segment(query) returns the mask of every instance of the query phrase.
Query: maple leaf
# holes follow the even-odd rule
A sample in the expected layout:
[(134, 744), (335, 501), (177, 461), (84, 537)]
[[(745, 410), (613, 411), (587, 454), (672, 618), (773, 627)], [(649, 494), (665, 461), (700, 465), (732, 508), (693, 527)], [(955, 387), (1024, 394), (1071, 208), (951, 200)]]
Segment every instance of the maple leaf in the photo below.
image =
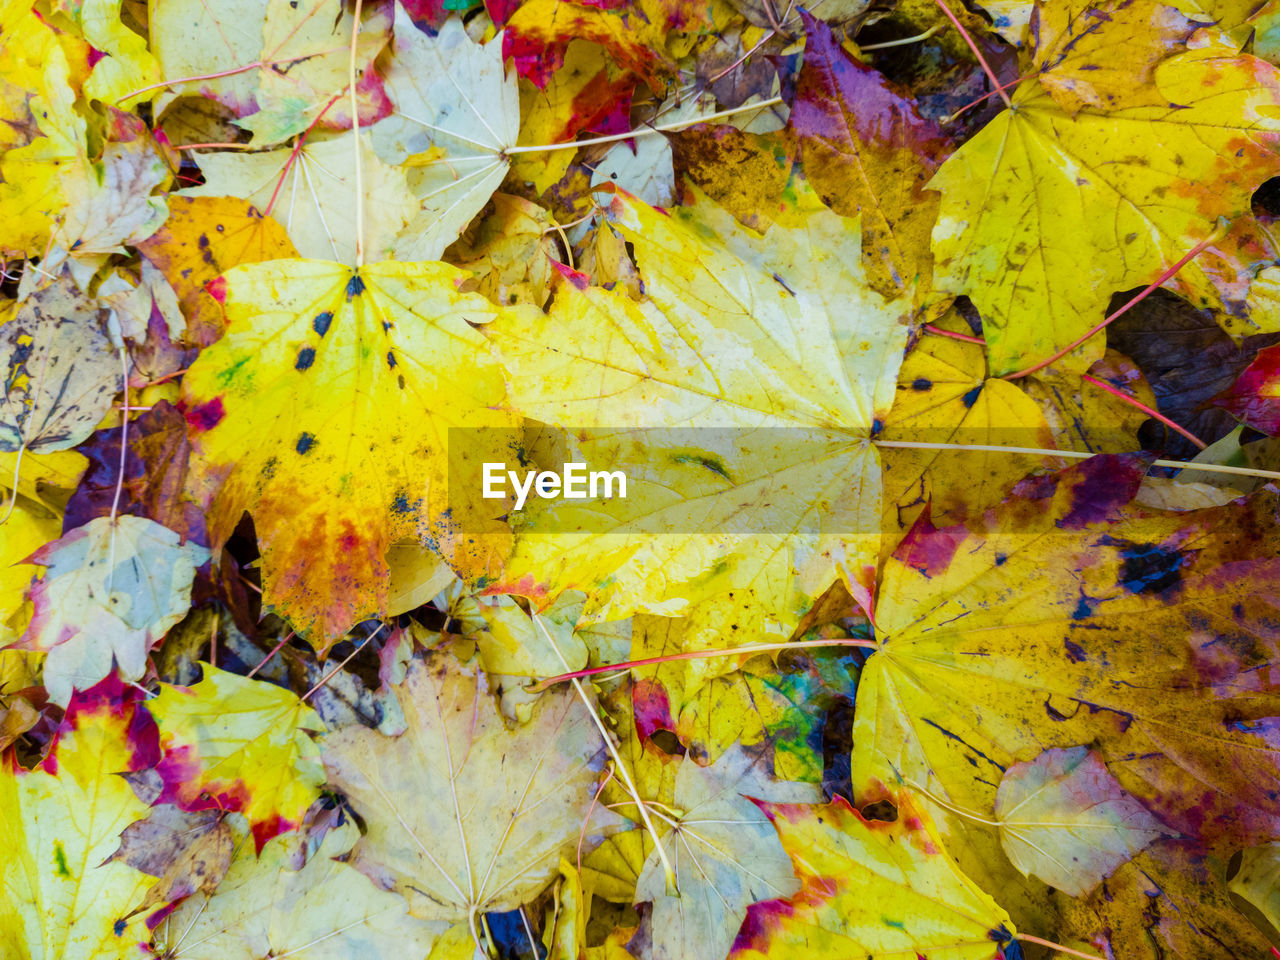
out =
[(263, 596), (323, 649), (360, 620), (385, 608), (388, 571), (385, 555), (392, 542), (408, 538), (426, 540), (467, 573), (486, 572), (486, 560), (463, 557), (445, 508), (479, 504), (480, 484), (445, 499), (445, 438), (449, 427), (514, 426), (513, 416), (495, 409), (505, 396), (501, 371), (489, 355), (485, 338), (470, 325), (488, 322), (502, 312), (479, 296), (458, 292), (465, 275), (443, 264), (383, 262), (355, 270), (329, 261), (285, 260), (236, 266), (223, 276), (228, 335), (203, 351), (183, 380), (183, 393), (202, 469), (221, 486), (209, 518), (213, 542), (223, 544), (246, 509), (254, 518), (263, 557)]
[[(1280, 137), (1280, 78), (1268, 63), (1240, 54), (1224, 41), (1213, 41), (1160, 60), (1167, 36), (1148, 30), (1153, 10), (1168, 9), (1148, 1), (1101, 5), (1104, 15), (1086, 20), (1088, 43), (1077, 44), (1068, 33), (1043, 33), (1034, 61), (1059, 83), (1036, 77), (1023, 82), (1012, 96), (1013, 109), (1005, 111), (947, 159), (928, 185), (943, 195), (933, 236), (936, 284), (955, 293), (967, 293), (982, 313), (993, 374), (1015, 372), (1068, 346), (1102, 319), (1110, 293), (1149, 282), (1213, 232), (1218, 216), (1230, 218), (1247, 211), (1251, 193), (1269, 174)], [(1150, 84), (1134, 84), (1132, 75), (1112, 78), (1112, 89), (1087, 95), (1063, 93), (1072, 78), (1093, 75), (1099, 52), (1122, 45), (1138, 69), (1150, 68)], [(1102, 353), (1093, 345), (1079, 355), (1085, 367)], [(1182, 280), (1194, 276), (1194, 263)]]
[(159, 727), (163, 756), (156, 770), (164, 787), (160, 799), (195, 811), (216, 803), (219, 809), (241, 811), (249, 821), (258, 849), (271, 837), (298, 824), (307, 808), (318, 797), (317, 788), (323, 780), (318, 749), (307, 733), (325, 729), (317, 715), (290, 691), (264, 681), (247, 679), (202, 663), (203, 678), (191, 688), (165, 684), (145, 706)]
[(995, 808), (1004, 848), (1015, 867), (1075, 896), (1085, 896), (1113, 871), (1150, 843), (1166, 834), (1160, 823), (1134, 798), (1126, 793), (1097, 756), (1084, 747), (1048, 750), (1032, 761), (1012, 765), (1005, 772), (996, 795)]
[[(181, 92), (198, 92), (227, 106), (254, 132), (257, 145), (276, 143), (303, 131), (338, 95), (347, 93), (349, 65), (356, 72), (361, 124), (366, 125), (385, 113), (386, 101), (371, 65), (388, 40), (390, 23), (385, 4), (370, 4), (362, 21), (354, 65), (349, 64), (353, 17), (349, 11), (332, 12), (322, 0), (237, 0), (212, 6), (195, 0), (158, 0), (149, 11), (151, 48), (161, 66), (167, 86), (179, 88), (156, 100), (161, 111)], [(336, 101), (325, 114), (333, 128), (350, 128), (352, 119)]]
[(231, 197), (190, 197), (171, 195), (168, 200), (169, 217), (156, 232), (138, 244), (139, 252), (164, 273), (177, 294), (187, 325), (184, 339), (198, 346), (208, 346), (223, 333), (223, 308), (206, 289), (210, 282), (237, 264), (296, 257), (298, 252), (277, 220), (264, 215), (252, 205)]
[(53, 283), (22, 300), (14, 316), (0, 327), (0, 367), (4, 372), (5, 401), (0, 409), (0, 450), (13, 451), (24, 448), (38, 453), (68, 449), (86, 439), (110, 408), (113, 397), (121, 387), (120, 362), (107, 335), (108, 310), (95, 299), (85, 296), (66, 272)]
[(867, 821), (840, 796), (828, 805), (761, 804), (794, 864), (803, 887), (793, 898), (753, 906), (731, 956), (736, 960), (753, 960), (757, 957), (844, 957), (860, 955), (890, 958), (927, 956), (944, 960), (997, 960), (1013, 939), (1012, 925), (1003, 909), (960, 870), (945, 850), (932, 823), (903, 796), (897, 821)]
[[(831, 29), (801, 9), (807, 43), (789, 123), (798, 140), (811, 185), (836, 212), (846, 216), (861, 214), (863, 254), (871, 286), (889, 298), (907, 291), (918, 297), (929, 289), (928, 236), (937, 215), (938, 197), (923, 188), (937, 167), (946, 143), (937, 127), (919, 116), (915, 104), (892, 87), (879, 72), (855, 59), (838, 44)], [(828, 18), (826, 4), (818, 9)]]
[(124, 829), (148, 811), (120, 774), (141, 768), (149, 759), (138, 722), (143, 718), (131, 696), (123, 694), (119, 682), (110, 680), (71, 701), (50, 753), (35, 770), (24, 771), (9, 759), (0, 767), (0, 840), (6, 855), (0, 859), (0, 882), (6, 893), (0, 901), (0, 947), (7, 959), (40, 960), (54, 956), (68, 960), (123, 960), (137, 956), (139, 942), (146, 938), (140, 919), (125, 919), (155, 880), (122, 862), (104, 863), (118, 843)]
[(309, 139), (299, 148), (283, 148), (261, 152), (227, 151), (195, 154), (206, 182), (183, 192), (186, 197), (238, 197), (268, 214), (285, 227), (291, 242), (302, 257), (331, 259), (354, 265), (357, 237), (362, 236), (365, 249), (372, 255), (381, 256), (390, 253), (398, 235), (410, 222), (417, 207), (409, 190), (405, 169), (384, 164), (370, 146), (370, 133), (362, 132), (359, 139), (361, 180), (359, 185), (367, 211), (363, 224), (357, 224), (352, 199), (356, 184), (355, 134), (348, 132), (326, 140)]
[(148, 519), (126, 515), (96, 518), (40, 548), (28, 561), (48, 568), (28, 592), (34, 608), (31, 621), (17, 646), (46, 653), (43, 680), (52, 702), (66, 705), (74, 690), (91, 687), (117, 669), (125, 680), (139, 680), (144, 674), (148, 651), (187, 613), (195, 570), (209, 559), (209, 550), (191, 543), (183, 544), (178, 534)]
[(461, 948), (449, 949), (449, 925), (407, 916), (407, 903), (397, 894), (381, 890), (340, 858), (350, 851), (360, 833), (349, 820), (326, 832), (299, 870), (294, 864), (299, 854), (307, 855), (307, 834), (292, 834), (271, 839), (257, 856), (245, 845), (217, 889), (188, 899), (158, 927), (152, 949), (156, 956), (198, 960), (253, 960), (273, 956), (313, 960), (368, 956), (412, 955), (452, 960), (474, 957), (470, 936), (462, 927)]
[[(635, 247), (648, 300), (643, 305), (571, 277), (560, 284), (548, 315), (498, 324), (490, 331), (509, 373), (512, 404), (529, 416), (574, 430), (606, 428), (600, 439), (577, 441), (585, 462), (622, 466), (642, 492), (629, 494), (626, 513), (612, 525), (590, 510), (583, 522), (593, 536), (539, 534), (535, 517), (508, 562), (502, 588), (539, 597), (577, 588), (588, 593), (588, 615), (605, 609), (611, 619), (642, 609), (669, 615), (685, 611), (690, 603), (729, 590), (753, 591), (764, 616), (786, 621), (842, 569), (854, 577), (876, 552), (879, 505), (879, 463), (869, 440), (874, 422), (887, 405), (905, 337), (894, 309), (863, 283), (856, 225), (827, 213), (813, 216), (805, 230), (776, 227), (763, 236), (738, 226), (725, 212), (705, 202), (668, 214), (621, 195), (612, 205), (618, 229)], [(713, 531), (744, 511), (757, 511), (754, 529), (806, 531), (802, 534), (667, 534), (641, 539), (627, 532), (631, 517), (645, 521), (648, 530)], [(791, 428), (740, 449), (697, 449), (697, 428)], [(809, 502), (772, 504), (764, 491), (784, 486), (805, 491)], [(696, 429), (662, 440), (658, 429), (673, 424)], [(558, 514), (559, 530), (574, 530), (568, 510)], [(852, 531), (848, 538), (811, 531)], [(787, 513), (785, 521), (768, 513), (770, 507)], [(715, 565), (718, 579), (703, 576)]]
[(501, 184), (511, 164), (504, 151), (515, 145), (519, 130), (520, 108), (515, 76), (507, 77), (498, 40), (482, 46), (471, 41), (460, 21), (450, 19), (434, 37), (416, 28), (402, 4), (396, 6), (395, 53), (387, 73), (387, 86), (396, 111), (372, 129), (372, 143), (379, 156), (388, 163), (406, 166), (406, 185), (418, 202), (415, 211), (394, 244), (395, 257), (410, 260), (437, 260)]
[[(1029, 479), (999, 508), (961, 524), (938, 528), (922, 517), (885, 566), (876, 600), (876, 633), (881, 647), (865, 663), (858, 686), (853, 737), (854, 791), (861, 801), (874, 800), (901, 777), (946, 803), (951, 850), (972, 874), (1014, 882), (983, 825), (959, 813), (988, 819), (996, 798), (996, 783), (1014, 763), (1032, 760), (1046, 749), (1092, 743), (1122, 786), (1174, 829), (1206, 836), (1254, 836), (1274, 814), (1272, 790), (1280, 768), (1270, 731), (1271, 696), (1256, 669), (1275, 655), (1274, 604), (1265, 587), (1279, 571), (1249, 531), (1277, 508), (1274, 494), (1261, 492), (1249, 504), (1178, 514), (1151, 514), (1128, 504), (1146, 471), (1138, 458), (1100, 456), (1055, 475)], [(1239, 630), (1252, 637), (1248, 649), (1221, 650), (1218, 637)]]
[(406, 720), (405, 732), (395, 738), (356, 726), (332, 733), (325, 739), (324, 758), (330, 782), (348, 797), (365, 822), (366, 832), (355, 846), (350, 862), (384, 889), (395, 890), (409, 899), (411, 912), (425, 919), (474, 923), (477, 912), (512, 910), (547, 884), (560, 858), (577, 842), (606, 749), (573, 689), (562, 687), (540, 695), (526, 724), (510, 730), (502, 719), (483, 672), (458, 663), (447, 650), (412, 660), (397, 692)]
[(762, 767), (763, 755), (752, 756), (736, 745), (706, 768), (686, 759), (676, 773), (673, 800), (680, 813), (661, 840), (675, 869), (680, 896), (672, 896), (666, 887), (662, 864), (655, 850), (649, 855), (636, 882), (635, 901), (653, 903), (648, 920), (655, 959), (726, 955), (751, 903), (790, 896), (801, 889), (773, 826), (754, 801), (797, 804), (818, 802), (822, 792), (814, 785), (773, 781)]

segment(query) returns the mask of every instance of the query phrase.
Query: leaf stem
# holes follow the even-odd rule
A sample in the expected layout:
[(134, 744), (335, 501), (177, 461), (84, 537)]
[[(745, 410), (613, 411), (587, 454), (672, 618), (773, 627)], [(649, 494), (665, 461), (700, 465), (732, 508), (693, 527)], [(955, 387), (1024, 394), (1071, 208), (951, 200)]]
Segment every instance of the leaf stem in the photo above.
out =
[(675, 661), (731, 656), (741, 654), (815, 647), (847, 646), (876, 649), (875, 641), (849, 638), (838, 638), (825, 640), (778, 643), (749, 644), (736, 647), (690, 651), (583, 669), (547, 678), (528, 688), (532, 692), (540, 692), (557, 683), (582, 677), (618, 672), (636, 667)]
[(1103, 380), (1092, 376), (1086, 373), (1081, 375), (1083, 380), (1115, 396), (1180, 434), (1200, 449), (1206, 449), (1207, 444), (1189, 431), (1145, 404), (1136, 398), (1122, 391)]
[(968, 110), (982, 103), (999, 92), (1015, 87), (1034, 74), (1028, 73), (1020, 76), (1008, 82), (965, 104), (949, 115), (939, 117), (938, 123), (944, 125), (952, 123)]
[[(1098, 454), (1090, 452), (1041, 448), (970, 444), (960, 444), (908, 441), (891, 441), (875, 439), (871, 443), (883, 448), (966, 451), (1034, 455), (1080, 459), (1087, 459)], [(1197, 471), (1280, 480), (1280, 472), (1244, 467), (1162, 459), (1154, 459), (1151, 465), (1172, 469)]]
[(925, 788), (908, 779), (903, 778), (903, 783), (917, 793), (936, 805), (953, 813), (975, 822), (998, 828), (1002, 825), (1000, 821), (987, 819), (974, 812), (944, 800), (935, 796)]
[(1188, 263), (1207, 248), (1222, 238), (1231, 226), (1225, 218), (1219, 218), (1218, 224), (1215, 230), (1145, 288), (1114, 312), (1086, 333), (1048, 358), (1022, 370), (1004, 375), (1002, 379), (1011, 380), (1021, 378), (1048, 366), (1078, 347), (1135, 306), (1177, 273)]
[(998, 94), (1004, 102), (1006, 107), (1012, 109), (1013, 105), (1007, 93), (977, 45), (967, 30), (943, 0), (935, 0), (936, 4), (953, 25), (959, 31)]
[(386, 622), (380, 622), (378, 628), (371, 633), (357, 646), (355, 650), (336, 667), (326, 675), (300, 698), (301, 703), (305, 701), (340, 671), (372, 640), (385, 628)]
[(783, 98), (779, 96), (759, 102), (717, 112), (706, 116), (649, 127), (642, 127), (625, 133), (546, 145), (531, 145), (510, 147), (502, 151), (503, 155), (509, 156), (517, 154), (555, 151), (618, 142), (638, 137), (659, 133), (676, 131), (741, 113), (768, 108), (783, 103)]
[[(664, 870), (668, 894), (678, 896), (675, 871), (648, 812), (647, 806), (640, 796), (635, 784), (608, 731), (585, 691), (580, 680), (574, 675), (571, 682), (595, 724), (615, 765), (615, 770), (636, 803), (644, 825), (650, 834)], [(540, 617), (535, 611), (531, 611), (532, 618), (542, 632), (550, 646), (567, 670), (569, 665), (563, 654)]]
[(340, 94), (333, 96), (320, 111), (312, 122), (298, 137), (289, 157), (283, 167), (272, 194), (263, 212), (264, 217), (271, 215), (284, 183), (287, 178), (292, 167), (298, 160), (308, 135), (320, 121), (331, 106), (340, 98)]
[(109, 600), (111, 592), (115, 565), (116, 527), (125, 471), (127, 462), (129, 415), (129, 383), (130, 361), (127, 349), (122, 339), (120, 347), (120, 355), (122, 366), (122, 381), (124, 404), (125, 409), (120, 413), (122, 418), (118, 474), (110, 514), (110, 528), (108, 554), (108, 569), (104, 589)]
[[(1182, 435), (1199, 448), (1203, 450), (1208, 446), (1192, 433), (1134, 397), (1105, 382), (1088, 374), (1081, 374), (1082, 379), (1100, 388)], [(926, 333), (971, 343), (987, 346), (982, 338), (945, 330), (926, 323), (923, 329)]]
[(1049, 940), (1022, 933), (1016, 933), (1014, 939), (1047, 947), (1054, 950), (1087, 960), (1105, 960), (1097, 955), (1069, 948)]
[(18, 487), (20, 480), (20, 471), (22, 459), (26, 449), (25, 443), (21, 443), (18, 447), (13, 476), (11, 493), (7, 507), (3, 517), (0, 520), (0, 526), (9, 520), (15, 507), (18, 494)]
[(353, 136), (355, 194), (355, 265), (358, 270), (364, 262), (362, 163), (359, 120), (358, 112), (359, 108), (356, 84), (356, 63), (358, 39), (360, 32), (363, 0), (356, 0), (353, 21), (348, 68), (348, 89), (349, 93)]
[(251, 679), (275, 656), (290, 639), (294, 636), (294, 632), (290, 629), (282, 638), (262, 660), (246, 675), (246, 679)]
[(920, 34), (904, 38), (873, 44), (859, 45), (858, 49), (864, 52), (892, 48), (909, 45), (924, 41), (937, 33), (943, 28), (943, 24), (936, 24)]
[(242, 73), (255, 69), (279, 64), (299, 61), (341, 51), (344, 47), (336, 47), (322, 52), (269, 60), (260, 60), (246, 65), (208, 74), (187, 76), (163, 81), (136, 89), (120, 98), (121, 103), (151, 90), (188, 82), (217, 79)]
[(930, 324), (925, 324), (922, 329), (931, 334), (965, 342), (986, 346), (985, 340), (980, 337), (945, 330)]

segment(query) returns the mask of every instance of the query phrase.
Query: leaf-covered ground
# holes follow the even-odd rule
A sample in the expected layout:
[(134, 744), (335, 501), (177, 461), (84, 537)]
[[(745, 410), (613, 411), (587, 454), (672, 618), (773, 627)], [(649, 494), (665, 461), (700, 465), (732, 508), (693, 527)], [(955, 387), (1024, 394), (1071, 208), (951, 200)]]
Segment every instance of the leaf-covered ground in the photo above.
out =
[[(463, 960), (747, 960), (751, 958), (1253, 960), (1280, 951), (1280, 190), (1280, 0), (710, 0), (0, 0), (0, 960)], [(484, 462), (554, 470), (571, 461), (627, 475), (630, 490), (580, 503), (482, 489)]]

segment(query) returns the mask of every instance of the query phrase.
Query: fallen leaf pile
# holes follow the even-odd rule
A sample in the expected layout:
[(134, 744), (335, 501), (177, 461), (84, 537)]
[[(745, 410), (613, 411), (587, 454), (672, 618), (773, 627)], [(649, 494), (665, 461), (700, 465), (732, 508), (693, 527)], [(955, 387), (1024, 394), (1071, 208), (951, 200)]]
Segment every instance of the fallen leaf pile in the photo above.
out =
[[(1280, 950), (1280, 0), (554, 0), (0, 0), (0, 960), (465, 960), (924, 960), (1255, 960)], [(574, 465), (590, 474), (590, 496), (558, 498), (543, 480)]]

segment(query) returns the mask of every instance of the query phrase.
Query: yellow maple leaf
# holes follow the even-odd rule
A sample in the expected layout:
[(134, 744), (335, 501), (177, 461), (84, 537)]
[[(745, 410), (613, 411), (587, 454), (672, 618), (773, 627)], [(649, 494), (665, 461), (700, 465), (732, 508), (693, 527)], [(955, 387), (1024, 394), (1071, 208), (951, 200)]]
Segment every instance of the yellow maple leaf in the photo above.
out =
[(459, 519), (445, 513), (480, 504), (480, 483), (445, 500), (446, 436), (450, 427), (513, 427), (515, 415), (497, 409), (505, 397), (502, 374), (483, 336), (471, 324), (486, 323), (502, 312), (486, 300), (457, 289), (467, 275), (445, 264), (383, 262), (356, 269), (324, 260), (284, 260), (237, 266), (223, 276), (228, 334), (200, 354), (183, 381), (187, 414), (207, 477), (221, 486), (211, 513), (211, 536), (223, 543), (246, 510), (253, 516), (262, 553), (264, 597), (323, 649), (358, 621), (385, 609), (388, 585), (387, 550), (393, 542), (411, 537), (429, 542), (472, 576), (489, 572), (488, 546), (454, 538)]
[(141, 916), (125, 919), (156, 880), (122, 862), (103, 863), (118, 846), (123, 828), (146, 815), (148, 809), (119, 774), (133, 769), (129, 732), (134, 708), (117, 697), (72, 705), (50, 756), (33, 771), (23, 771), (10, 761), (0, 766), (0, 845), (6, 853), (0, 860), (0, 953), (8, 960), (122, 960), (137, 957), (146, 935)]
[(190, 688), (165, 685), (146, 705), (160, 729), (160, 742), (165, 755), (157, 769), (174, 801), (188, 806), (206, 794), (217, 799), (221, 808), (240, 810), (249, 820), (259, 847), (272, 835), (297, 825), (313, 800), (323, 779), (318, 749), (306, 732), (325, 729), (318, 716), (292, 692), (268, 682), (241, 677), (203, 664), (204, 679)]
[(704, 599), (736, 591), (738, 606), (757, 604), (756, 616), (779, 624), (782, 633), (840, 572), (856, 577), (877, 555), (880, 500), (879, 460), (870, 436), (889, 403), (907, 331), (897, 321), (899, 310), (865, 285), (858, 224), (823, 210), (798, 229), (776, 226), (763, 236), (738, 225), (728, 213), (706, 201), (668, 213), (622, 194), (612, 206), (618, 229), (635, 248), (648, 300), (638, 304), (617, 293), (588, 286), (580, 275), (561, 283), (548, 315), (516, 315), (491, 330), (509, 373), (513, 406), (532, 417), (567, 428), (588, 463), (624, 469), (633, 488), (615, 514), (558, 503), (551, 534), (535, 512), (509, 563), (503, 589), (540, 597), (575, 588), (588, 593), (587, 614), (618, 618), (640, 609), (671, 616)]
[[(1280, 134), (1280, 72), (1263, 61), (1242, 54), (1218, 35), (1210, 35), (1202, 45), (1165, 59), (1147, 55), (1153, 43), (1162, 51), (1168, 37), (1151, 29), (1154, 1), (1111, 5), (1077, 50), (1071, 35), (1044, 36), (1035, 61), (1046, 73), (1023, 82), (1012, 96), (1012, 106), (948, 158), (928, 185), (943, 195), (934, 232), (935, 282), (940, 288), (969, 295), (982, 313), (993, 375), (1012, 373), (1069, 345), (1102, 320), (1111, 294), (1152, 281), (1214, 231), (1217, 219), (1247, 212), (1252, 191), (1271, 175)], [(1104, 72), (1094, 89), (1080, 86), (1096, 71), (1082, 69), (1116, 46), (1150, 74), (1150, 87)], [(1102, 354), (1099, 340), (1074, 355), (1081, 371)], [(1194, 263), (1179, 275), (1183, 282), (1197, 282)], [(1143, 92), (1126, 97), (1115, 92), (1124, 83)], [(1212, 300), (1207, 279), (1198, 284)]]
[(806, 958), (816, 960), (865, 956), (888, 960), (914, 960), (922, 955), (937, 960), (999, 960), (1015, 935), (1007, 913), (955, 865), (931, 821), (903, 794), (895, 822), (867, 821), (840, 796), (828, 805), (762, 804), (795, 866), (803, 890), (789, 900), (761, 904), (752, 911), (731, 957), (735, 960)]
[[(1271, 528), (1275, 495), (1260, 491), (1251, 503), (1190, 513), (1152, 514), (1130, 504), (1146, 466), (1128, 455), (1095, 457), (1059, 474), (1028, 479), (1019, 496), (980, 517), (942, 528), (921, 519), (884, 567), (876, 602), (876, 633), (880, 646), (863, 667), (857, 691), (851, 763), (858, 802), (871, 802), (900, 781), (922, 787), (945, 805), (949, 847), (969, 874), (993, 889), (1016, 891), (1031, 892), (1009, 867), (989, 826), (1000, 779), (1012, 764), (1034, 760), (1046, 749), (1093, 743), (1120, 784), (1175, 830), (1240, 830), (1254, 810), (1273, 817), (1277, 802), (1269, 790), (1280, 767), (1280, 754), (1255, 719), (1275, 709), (1252, 676), (1277, 643), (1271, 584), (1280, 574), (1275, 560), (1242, 560), (1262, 553), (1251, 530)], [(1229, 650), (1219, 646), (1222, 634), (1250, 636), (1249, 646)]]

